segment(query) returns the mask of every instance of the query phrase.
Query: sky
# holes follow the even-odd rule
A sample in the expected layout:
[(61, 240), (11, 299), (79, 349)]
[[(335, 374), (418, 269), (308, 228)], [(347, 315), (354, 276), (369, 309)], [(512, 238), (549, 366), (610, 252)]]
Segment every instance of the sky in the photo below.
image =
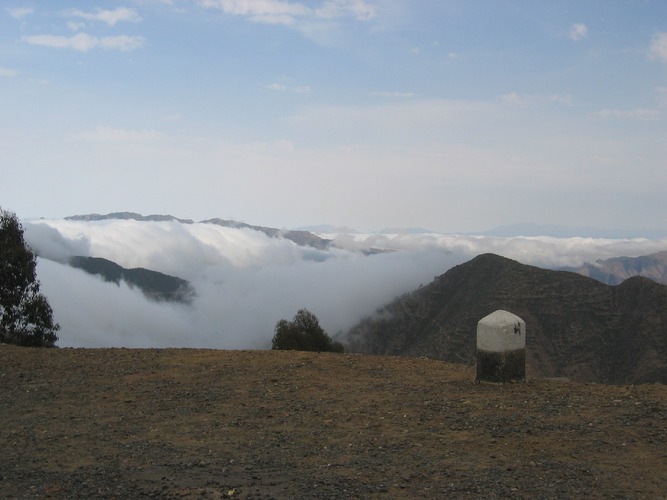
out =
[(367, 231), (388, 227), (420, 226), (443, 232), (479, 231), (506, 224), (533, 223), (635, 230), (667, 228), (667, 3), (663, 0), (516, 0), (239, 0), (7, 1), (0, 9), (0, 204), (23, 219), (121, 211), (167, 214), (197, 220), (220, 217), (273, 227), (295, 227), (327, 223)]

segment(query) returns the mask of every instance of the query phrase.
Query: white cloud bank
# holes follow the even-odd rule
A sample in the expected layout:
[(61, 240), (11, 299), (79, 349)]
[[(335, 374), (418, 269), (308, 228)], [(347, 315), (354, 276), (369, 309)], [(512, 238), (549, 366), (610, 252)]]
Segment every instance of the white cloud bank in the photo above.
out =
[[(614, 240), (583, 238), (507, 238), (429, 234), (360, 235), (336, 234), (321, 236), (333, 239), (338, 248), (327, 251), (298, 246), (288, 240), (271, 238), (254, 230), (226, 228), (210, 224), (183, 224), (176, 222), (143, 222), (114, 220), (94, 222), (41, 220), (24, 223), (27, 241), (39, 255), (38, 276), (61, 327), (59, 345), (86, 347), (120, 346), (131, 347), (200, 347), (234, 349), (268, 347), (276, 321), (290, 318), (303, 306), (317, 315), (325, 329), (332, 334), (346, 330), (396, 296), (428, 283), (435, 277), (481, 253), (492, 252), (530, 264), (552, 267), (578, 264), (619, 255), (638, 256), (666, 249), (667, 240)], [(85, 255), (108, 258), (125, 267), (144, 267), (188, 279), (196, 289), (197, 296), (191, 305), (149, 302), (139, 291), (107, 283), (61, 263), (71, 255)], [(371, 248), (391, 251), (367, 257), (358, 250)]]
[[(362, 317), (398, 295), (430, 280), (443, 269), (463, 260), (463, 256), (431, 247), (412, 252), (395, 252), (368, 258), (359, 253), (339, 249), (326, 252), (298, 246), (288, 240), (270, 238), (254, 230), (226, 228), (210, 224), (151, 223), (130, 221), (75, 222), (61, 221), (43, 221), (25, 224), (27, 241), (41, 257), (38, 274), (61, 329), (59, 346), (125, 346), (129, 347), (166, 346), (232, 348), (264, 348), (268, 346), (276, 322), (282, 318), (291, 318), (299, 308), (306, 307), (316, 314), (330, 333), (346, 330)], [(103, 283), (98, 279), (59, 263), (72, 253), (108, 258), (126, 267), (144, 267), (189, 279), (198, 295), (191, 306), (149, 302), (138, 291)]]

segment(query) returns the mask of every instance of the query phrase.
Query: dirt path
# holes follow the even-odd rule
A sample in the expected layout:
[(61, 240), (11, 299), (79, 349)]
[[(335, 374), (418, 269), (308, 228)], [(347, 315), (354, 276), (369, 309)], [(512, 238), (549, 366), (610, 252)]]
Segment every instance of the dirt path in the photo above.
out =
[(474, 385), (472, 368), (423, 359), (268, 351), (27, 349), (0, 345), (0, 494), (9, 497), (82, 498), (86, 497), (311, 498), (519, 497), (530, 498), (598, 497), (662, 498), (667, 490), (667, 389), (661, 385), (618, 387), (536, 380), (514, 385)]

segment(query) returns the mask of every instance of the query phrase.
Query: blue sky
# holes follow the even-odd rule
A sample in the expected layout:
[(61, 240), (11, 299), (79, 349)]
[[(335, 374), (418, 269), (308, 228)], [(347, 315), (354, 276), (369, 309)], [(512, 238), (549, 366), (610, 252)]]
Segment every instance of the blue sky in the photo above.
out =
[(281, 227), (328, 223), (368, 230), (391, 226), (422, 226), (441, 231), (472, 231), (521, 222), (628, 229), (667, 229), (667, 1), (603, 1), (293, 0), (137, 0), (98, 2), (52, 1), (4, 2), (0, 15), (0, 204), (24, 218), (126, 210), (200, 219), (222, 217)]

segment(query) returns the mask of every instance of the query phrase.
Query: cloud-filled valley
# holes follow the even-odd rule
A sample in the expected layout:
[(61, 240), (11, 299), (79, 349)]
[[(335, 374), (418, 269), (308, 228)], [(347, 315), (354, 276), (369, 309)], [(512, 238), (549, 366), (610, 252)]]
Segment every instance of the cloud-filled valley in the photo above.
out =
[[(42, 219), (24, 222), (26, 240), (39, 257), (38, 277), (61, 326), (59, 345), (77, 347), (199, 347), (237, 349), (268, 348), (276, 321), (291, 318), (299, 308), (307, 308), (317, 315), (323, 327), (331, 334), (344, 333), (361, 319), (397, 296), (428, 283), (435, 277), (481, 253), (492, 252), (529, 264), (552, 268), (578, 264), (616, 256), (638, 256), (664, 250), (667, 240), (524, 237), (506, 238), (464, 235), (422, 234), (320, 234), (333, 242), (328, 250), (320, 250), (247, 228), (223, 227), (215, 224), (124, 220), (76, 221), (60, 219)], [(69, 266), (66, 261), (73, 255), (102, 257), (128, 268), (141, 267), (189, 280), (197, 294), (191, 304), (150, 301), (139, 290), (124, 284), (116, 285)]]

